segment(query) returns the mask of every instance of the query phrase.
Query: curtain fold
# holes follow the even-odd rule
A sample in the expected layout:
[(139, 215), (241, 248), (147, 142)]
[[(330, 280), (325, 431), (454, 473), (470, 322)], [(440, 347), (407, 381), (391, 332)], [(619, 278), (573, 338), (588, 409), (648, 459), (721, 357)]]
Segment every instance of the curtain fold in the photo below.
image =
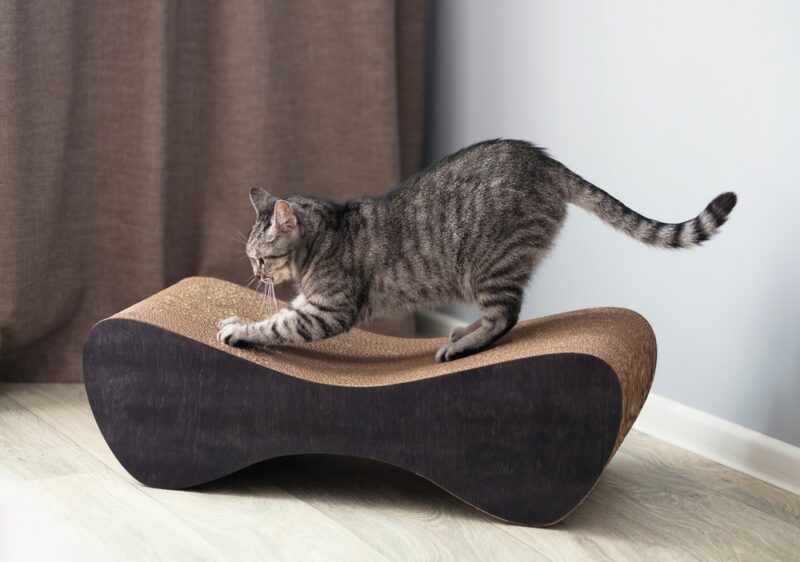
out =
[[(305, 193), (340, 199), (383, 192), (420, 166), (422, 144), (425, 0), (326, 2), (319, 0), (216, 2), (108, 2), (24, 0), (0, 2), (0, 380), (80, 380), (82, 341), (91, 324), (185, 277), (199, 273), (244, 283), (250, 274), (239, 233), (247, 233), (254, 217), (247, 196), (249, 187), (259, 185), (276, 194)], [(408, 334), (409, 317), (390, 325), (387, 330)]]

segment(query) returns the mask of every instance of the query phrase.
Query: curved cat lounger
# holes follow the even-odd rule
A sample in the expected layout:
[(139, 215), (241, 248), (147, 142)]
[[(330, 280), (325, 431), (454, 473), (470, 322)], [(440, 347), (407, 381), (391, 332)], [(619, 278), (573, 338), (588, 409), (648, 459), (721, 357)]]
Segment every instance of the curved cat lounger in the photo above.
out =
[(93, 413), (106, 441), (122, 465), (143, 484), (163, 488), (186, 488), (213, 480), (268, 458), (307, 453), (338, 454), (374, 459), (417, 473), (480, 510), (506, 521), (538, 526), (554, 524), (568, 515), (587, 495), (636, 419), (651, 385), (657, 355), (653, 332), (642, 316), (621, 308), (591, 309), (523, 322), (485, 352), (449, 363), (435, 363), (433, 354), (445, 339), (406, 339), (373, 334), (357, 329), (329, 340), (259, 351), (229, 348), (215, 339), (217, 321), (231, 314), (257, 319), (263, 299), (258, 292), (210, 278), (189, 278), (93, 326), (84, 348), (85, 383)]

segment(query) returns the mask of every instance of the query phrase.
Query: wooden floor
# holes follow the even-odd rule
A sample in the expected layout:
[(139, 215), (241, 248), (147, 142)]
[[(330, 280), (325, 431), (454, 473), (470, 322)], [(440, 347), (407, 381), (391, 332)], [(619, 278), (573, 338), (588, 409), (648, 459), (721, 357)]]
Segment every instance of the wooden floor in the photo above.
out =
[(567, 521), (551, 529), (532, 529), (500, 523), (472, 509), (418, 477), (381, 464), (354, 459), (311, 456), (282, 459), (261, 464), (194, 491), (168, 491), (145, 488), (128, 476), (107, 448), (93, 420), (81, 385), (1, 384), (0, 389), (0, 561), (25, 560), (304, 560), (722, 560), (800, 560), (800, 497), (644, 435), (632, 432), (590, 496)]

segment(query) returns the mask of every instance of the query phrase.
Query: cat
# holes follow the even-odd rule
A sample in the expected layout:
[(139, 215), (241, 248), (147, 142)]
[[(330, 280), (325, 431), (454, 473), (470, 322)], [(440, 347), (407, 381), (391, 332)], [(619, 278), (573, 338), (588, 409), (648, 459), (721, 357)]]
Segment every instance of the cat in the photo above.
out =
[(295, 282), (300, 292), (290, 305), (264, 320), (250, 323), (234, 316), (221, 321), (217, 338), (228, 345), (261, 347), (319, 340), (346, 332), (375, 313), (458, 302), (479, 304), (481, 316), (474, 324), (456, 329), (435, 354), (437, 362), (454, 360), (487, 348), (516, 324), (528, 280), (551, 247), (571, 203), (593, 213), (613, 227), (646, 244), (666, 248), (685, 248), (698, 245), (713, 236), (725, 221), (738, 200), (733, 192), (720, 194), (694, 219), (670, 225), (644, 217), (549, 156), (544, 150), (524, 141), (495, 139), (475, 144), (440, 160), (381, 197), (364, 197), (341, 203), (305, 196), (274, 197), (259, 187), (250, 189), (250, 199), (257, 216), (245, 248), (256, 277)]

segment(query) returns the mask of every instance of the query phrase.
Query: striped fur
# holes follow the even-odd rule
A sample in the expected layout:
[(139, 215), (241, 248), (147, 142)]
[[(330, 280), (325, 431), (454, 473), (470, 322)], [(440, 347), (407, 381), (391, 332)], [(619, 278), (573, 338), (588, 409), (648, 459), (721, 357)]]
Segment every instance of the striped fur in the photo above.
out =
[(686, 248), (701, 244), (715, 234), (726, 221), (737, 201), (736, 194), (729, 192), (720, 194), (695, 218), (679, 223), (666, 223), (648, 218), (632, 210), (618, 200), (601, 189), (565, 169), (565, 175), (568, 179), (571, 202), (595, 214), (609, 225), (646, 244), (666, 248)]
[(699, 244), (716, 233), (737, 201), (734, 193), (721, 194), (693, 220), (671, 225), (643, 217), (600, 189), (579, 177), (535, 146), (523, 141), (491, 140), (468, 147), (430, 166), (382, 197), (356, 199), (342, 204), (314, 197), (292, 196), (281, 200), (260, 189), (251, 189), (251, 201), (258, 214), (246, 247), (255, 274), (296, 283), (299, 295), (290, 306), (260, 322), (248, 322), (235, 317), (221, 321), (218, 337), (229, 345), (262, 346), (298, 343), (335, 336), (370, 318), (374, 313), (459, 302), (479, 304), (482, 318), (467, 327), (456, 330), (436, 354), (437, 361), (451, 360), (484, 349), (516, 324), (526, 285), (548, 251), (565, 219), (568, 202), (593, 212), (610, 225), (647, 244), (676, 249)]

